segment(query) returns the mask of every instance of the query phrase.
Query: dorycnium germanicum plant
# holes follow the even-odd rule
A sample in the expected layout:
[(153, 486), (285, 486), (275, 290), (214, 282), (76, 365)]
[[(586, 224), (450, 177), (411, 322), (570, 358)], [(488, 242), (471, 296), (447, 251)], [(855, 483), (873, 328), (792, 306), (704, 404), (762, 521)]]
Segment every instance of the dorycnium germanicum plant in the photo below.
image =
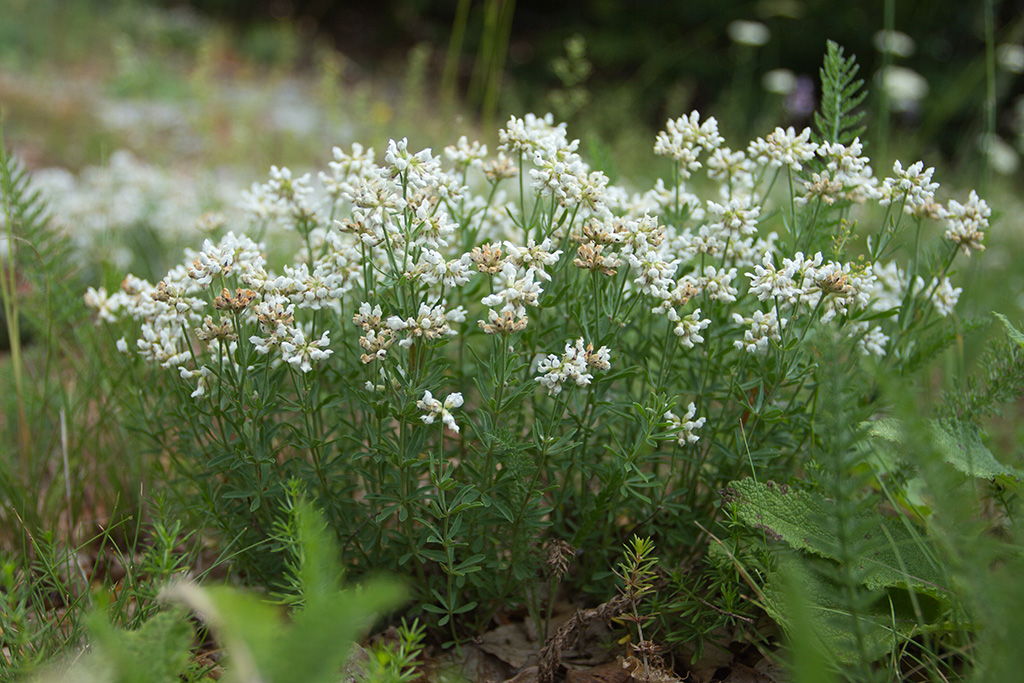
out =
[[(889, 174), (876, 177), (859, 138), (849, 139), (852, 63), (839, 54), (827, 77), (845, 94), (824, 113), (825, 131), (779, 129), (736, 149), (727, 146), (714, 119), (695, 112), (668, 121), (653, 145), (666, 176), (644, 192), (613, 184), (579, 155), (578, 144), (552, 116), (512, 116), (498, 135), (497, 151), (463, 137), (439, 155), (393, 139), (382, 156), (359, 145), (333, 151), (333, 158), (318, 176), (273, 167), (268, 181), (242, 194), (250, 223), (226, 226), (155, 284), (127, 275), (118, 291), (91, 289), (85, 294), (139, 382), (123, 415), (154, 437), (185, 509), (204, 511), (238, 552), (237, 571), (252, 580), (279, 586), (285, 568), (269, 549), (287, 480), (300, 480), (338, 537), (350, 575), (387, 569), (412, 577), (417, 616), (457, 641), (483, 628), (495, 612), (524, 604), (540, 625), (551, 591), (541, 584), (544, 542), (565, 541), (587, 558), (572, 574), (574, 586), (607, 597), (617, 547), (634, 534), (655, 540), (663, 567), (694, 561), (702, 552), (699, 526), (715, 519), (721, 486), (754, 471), (761, 480), (789, 477), (814, 435), (819, 379), (818, 339), (851, 339), (843, 364), (867, 364), (909, 377), (928, 358), (962, 292), (953, 281), (955, 262), (982, 250), (990, 209), (978, 195), (939, 202), (933, 168), (897, 162)], [(270, 233), (291, 235), (294, 252), (269, 253), (262, 242)]]

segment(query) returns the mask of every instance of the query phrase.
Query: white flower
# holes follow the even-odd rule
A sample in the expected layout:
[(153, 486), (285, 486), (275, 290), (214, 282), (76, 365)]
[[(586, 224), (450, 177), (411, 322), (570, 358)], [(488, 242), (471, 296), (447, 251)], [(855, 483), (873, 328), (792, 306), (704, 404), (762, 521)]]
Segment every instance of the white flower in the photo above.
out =
[(1009, 43), (1000, 44), (996, 49), (996, 55), (999, 65), (1004, 69), (1014, 74), (1019, 74), (1024, 73), (1024, 45)]
[(889, 341), (889, 336), (884, 334), (879, 326), (870, 327), (869, 323), (865, 321), (858, 321), (849, 326), (849, 335), (857, 339), (857, 349), (862, 355), (869, 356), (884, 357), (886, 354), (886, 346)]
[(879, 204), (884, 205), (905, 201), (904, 209), (905, 213), (915, 215), (922, 215), (934, 205), (935, 191), (939, 188), (939, 184), (932, 181), (934, 168), (930, 167), (925, 169), (921, 161), (916, 162), (904, 170), (901, 162), (897, 160), (894, 164), (893, 171), (894, 175), (885, 179), (880, 190)]
[(204, 240), (201, 252), (192, 253), (192, 262), (187, 271), (188, 277), (203, 289), (210, 286), (214, 278), (234, 272), (239, 275), (250, 274), (264, 267), (265, 261), (262, 255), (262, 246), (244, 235), (236, 235), (229, 231), (216, 245), (210, 239)]
[(878, 195), (877, 180), (874, 176), (867, 157), (862, 156), (862, 145), (858, 137), (849, 146), (826, 141), (819, 146), (817, 153), (826, 163), (826, 169), (819, 173), (812, 173), (810, 180), (804, 180), (805, 194), (796, 198), (797, 203), (803, 205), (813, 198), (819, 197), (829, 206), (836, 200), (844, 200), (859, 203)]
[(701, 309), (696, 309), (691, 315), (687, 316), (679, 317), (674, 308), (669, 310), (668, 316), (670, 321), (676, 322), (674, 333), (679, 337), (683, 346), (687, 348), (693, 348), (696, 343), (702, 343), (706, 340), (700, 333), (711, 324), (710, 319), (703, 319), (700, 317), (701, 313)]
[(547, 267), (557, 263), (563, 250), (554, 250), (554, 244), (550, 238), (545, 239), (539, 246), (532, 236), (525, 247), (518, 246), (508, 241), (503, 242), (506, 248), (507, 260), (524, 269), (532, 269), (540, 279), (550, 281), (551, 277), (546, 271)]
[(207, 394), (209, 377), (213, 376), (213, 371), (208, 367), (204, 365), (197, 370), (188, 370), (182, 366), (179, 370), (181, 379), (189, 379), (198, 378), (196, 388), (190, 395), (191, 398), (199, 399)]
[(117, 350), (121, 353), (126, 354), (128, 353), (128, 346), (125, 337), (122, 337), (117, 340), (116, 345)]
[(793, 71), (783, 68), (770, 70), (762, 76), (762, 86), (766, 91), (784, 96), (788, 95), (794, 91), (797, 85), (797, 78)]
[(502, 266), (501, 271), (495, 274), (494, 281), (495, 293), (483, 298), (482, 302), (486, 307), (497, 308), (499, 312), (510, 311), (517, 317), (524, 317), (526, 313), (525, 305), (537, 306), (539, 296), (543, 291), (539, 284), (534, 281), (535, 269), (529, 268), (520, 278), (519, 271), (514, 263), (506, 261)]
[(329, 341), (329, 332), (325, 330), (319, 340), (313, 341), (307, 341), (305, 334), (300, 328), (293, 328), (289, 339), (280, 343), (283, 359), (290, 364), (300, 369), (305, 373), (312, 369), (312, 362), (326, 359), (334, 352), (327, 348)]
[(457, 434), (460, 430), (451, 413), (453, 409), (461, 407), (464, 401), (462, 393), (453, 393), (448, 395), (443, 402), (433, 397), (430, 391), (425, 391), (422, 399), (417, 402), (417, 407), (426, 413), (419, 418), (427, 425), (433, 424), (436, 418), (440, 417), (444, 425)]
[(920, 100), (924, 98), (929, 92), (929, 85), (927, 79), (912, 69), (895, 65), (889, 65), (877, 73), (877, 80), (888, 95), (891, 108), (898, 112), (910, 112), (915, 110)]
[(469, 142), (467, 137), (463, 135), (458, 140), (455, 146), (448, 145), (444, 150), (445, 156), (457, 167), (461, 169), (467, 168), (471, 166), (478, 167), (482, 167), (482, 162), (487, 156), (488, 151), (487, 146), (477, 141)]
[(743, 350), (749, 353), (757, 353), (762, 354), (767, 352), (770, 342), (781, 343), (781, 331), (787, 323), (787, 319), (779, 320), (774, 309), (769, 312), (755, 311), (749, 319), (734, 312), (733, 319), (739, 325), (745, 325), (750, 327), (744, 332), (744, 340), (733, 341), (735, 348)]
[(415, 188), (423, 188), (437, 184), (441, 170), (439, 158), (433, 156), (429, 147), (412, 155), (408, 150), (408, 141), (406, 137), (399, 141), (390, 140), (385, 154), (385, 167), (382, 171), (383, 177), (393, 180), (403, 177), (408, 184)]
[(394, 332), (404, 332), (404, 337), (398, 344), (403, 348), (410, 348), (416, 338), (422, 338), (428, 341), (457, 334), (451, 328), (449, 323), (466, 319), (461, 307), (446, 313), (442, 304), (432, 306), (422, 302), (415, 317), (409, 317), (404, 319), (399, 316), (390, 316), (385, 323), (388, 329)]
[(374, 174), (376, 168), (374, 162), (375, 155), (373, 147), (365, 150), (361, 144), (353, 142), (352, 153), (348, 154), (338, 147), (332, 147), (333, 160), (327, 164), (332, 174), (319, 173), (319, 178), (328, 195), (336, 202), (343, 198), (346, 193), (351, 194), (353, 179), (369, 177)]
[(966, 256), (970, 256), (971, 251), (983, 251), (985, 248), (981, 241), (984, 237), (984, 230), (988, 227), (991, 211), (986, 202), (978, 197), (973, 189), (966, 204), (962, 204), (950, 198), (944, 213), (945, 222), (948, 226), (944, 236), (948, 240), (955, 242)]
[(593, 376), (587, 369), (604, 370), (610, 369), (610, 353), (606, 346), (594, 351), (592, 344), (584, 346), (584, 339), (580, 338), (573, 343), (566, 342), (564, 354), (560, 357), (552, 353), (545, 357), (541, 355), (536, 365), (537, 371), (543, 374), (535, 379), (548, 390), (549, 395), (556, 395), (561, 392), (563, 383), (570, 380), (580, 387), (589, 385)]
[(806, 276), (810, 285), (804, 289), (808, 303), (813, 306), (821, 300), (821, 322), (826, 323), (840, 313), (845, 315), (866, 307), (873, 291), (872, 283), (875, 279), (870, 265), (855, 267), (849, 263), (841, 264), (834, 262), (829, 262), (824, 265), (808, 269)]
[(527, 113), (522, 120), (511, 116), (505, 128), (499, 131), (499, 151), (514, 154), (521, 152), (529, 154), (541, 149), (558, 149), (570, 147), (566, 134), (566, 123), (561, 123), (556, 126), (552, 114), (548, 113), (542, 119), (531, 113)]
[(879, 30), (874, 34), (873, 43), (875, 47), (879, 52), (892, 54), (897, 57), (909, 57), (914, 54), (916, 47), (915, 42), (912, 37), (902, 32), (894, 30)]
[(707, 201), (707, 210), (708, 230), (717, 234), (719, 240), (735, 241), (739, 238), (752, 236), (757, 234), (757, 222), (760, 212), (760, 206), (748, 207), (747, 203), (736, 200), (732, 200), (723, 205), (712, 201)]
[(122, 303), (122, 298), (115, 296), (108, 296), (106, 289), (102, 286), (97, 290), (90, 286), (84, 296), (84, 301), (87, 306), (96, 310), (97, 317), (102, 321), (113, 323), (118, 320), (117, 314), (121, 307)]
[(628, 253), (626, 257), (634, 273), (639, 274), (633, 281), (644, 294), (656, 294), (674, 286), (673, 276), (679, 263), (678, 259), (667, 263), (653, 250), (649, 250), (639, 258), (634, 253)]
[(145, 322), (141, 326), (140, 331), (141, 337), (135, 341), (140, 354), (145, 360), (158, 363), (164, 369), (183, 366), (191, 360), (191, 356), (182, 337), (182, 333), (179, 326), (169, 327), (165, 324)]
[(707, 266), (704, 270), (704, 274), (696, 279), (696, 287), (706, 293), (710, 299), (727, 303), (731, 303), (737, 301), (738, 289), (730, 284), (737, 277), (737, 268), (719, 270), (714, 266)]
[(678, 445), (683, 445), (697, 443), (701, 438), (694, 432), (702, 427), (706, 422), (706, 417), (701, 417), (695, 420), (696, 410), (695, 404), (692, 402), (688, 405), (686, 414), (681, 418), (677, 416), (671, 411), (665, 413), (664, 418), (670, 423), (672, 431), (678, 432)]
[(719, 147), (724, 140), (718, 133), (717, 120), (711, 116), (702, 123), (699, 122), (700, 114), (694, 110), (689, 116), (684, 116), (674, 120), (670, 119), (666, 122), (666, 130), (658, 133), (654, 147), (654, 154), (668, 156), (679, 162), (683, 179), (688, 178), (691, 172), (700, 168), (698, 147), (710, 150)]
[(709, 178), (727, 183), (726, 189), (731, 191), (748, 190), (753, 186), (755, 166), (743, 150), (734, 151), (727, 147), (719, 147), (713, 151), (707, 161), (707, 174)]
[(934, 292), (931, 296), (931, 302), (934, 306), (937, 313), (942, 317), (947, 317), (953, 310), (959, 299), (959, 297), (962, 292), (962, 288), (953, 288), (948, 276), (937, 283), (934, 278), (929, 286), (929, 291), (934, 288)]
[[(987, 160), (993, 170), (1002, 175), (1012, 175), (1019, 169), (1021, 160), (1020, 156), (1014, 147), (998, 135), (992, 134), (980, 134), (978, 138), (978, 147)], [(1018, 114), (1018, 130), (1021, 122), (1020, 114), (1024, 112), (1024, 100), (1018, 99), (1016, 107)]]
[(769, 42), (771, 35), (769, 28), (764, 24), (759, 22), (746, 20), (736, 20), (727, 25), (727, 32), (730, 39), (737, 44), (755, 47), (763, 46)]
[[(798, 301), (802, 293), (802, 288), (795, 278), (799, 264), (787, 259), (789, 265), (779, 269), (775, 267), (771, 254), (766, 252), (760, 265), (755, 265), (753, 273), (745, 273), (751, 280), (750, 293), (754, 294), (760, 301), (773, 300), (792, 304)], [(800, 273), (801, 281), (804, 275)]]
[(875, 262), (872, 269), (876, 278), (872, 285), (870, 304), (871, 311), (884, 312), (901, 306), (905, 291), (906, 275), (894, 260), (884, 264)]
[(802, 170), (802, 164), (813, 158), (817, 150), (817, 145), (810, 141), (811, 130), (807, 127), (798, 135), (792, 126), (785, 129), (778, 127), (765, 138), (758, 138), (748, 146), (747, 155), (761, 163), (776, 168), (787, 165), (798, 171)]

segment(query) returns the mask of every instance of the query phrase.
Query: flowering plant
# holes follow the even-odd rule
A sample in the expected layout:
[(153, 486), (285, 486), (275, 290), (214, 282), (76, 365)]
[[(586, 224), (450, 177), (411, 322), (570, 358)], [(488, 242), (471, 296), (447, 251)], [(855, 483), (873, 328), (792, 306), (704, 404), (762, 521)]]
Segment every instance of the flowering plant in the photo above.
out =
[[(392, 139), (379, 165), (373, 149), (335, 149), (327, 169), (315, 178), (278, 168), (242, 196), (254, 238), (232, 231), (208, 240), (155, 285), (128, 275), (118, 292), (90, 288), (85, 300), (123, 335), (116, 345), (146, 378), (139, 392), (143, 420), (187, 488), (191, 509), (206, 509), (224, 537), (239, 542), (238, 568), (270, 584), (282, 573), (270, 533), (289, 479), (299, 479), (325, 512), (352, 570), (396, 569), (413, 575), (418, 603), (457, 639), (509, 604), (522, 602), (537, 616), (540, 596), (534, 588), (546, 542), (568, 541), (594, 559), (578, 570), (581, 587), (607, 577), (617, 542), (631, 534), (655, 536), (674, 562), (699, 555), (695, 521), (714, 518), (720, 486), (754, 468), (760, 477), (787, 476), (810, 438), (817, 395), (816, 339), (847, 339), (849, 363), (875, 363), (897, 373), (910, 372), (932, 350), (922, 340), (954, 310), (960, 291), (949, 278), (956, 258), (982, 250), (990, 209), (973, 191), (965, 202), (938, 203), (932, 168), (896, 163), (890, 176), (877, 179), (858, 139), (844, 141), (781, 128), (737, 151), (725, 146), (715, 120), (695, 113), (668, 122), (653, 150), (668, 161), (668, 177), (644, 192), (631, 192), (585, 162), (564, 126), (549, 116), (512, 117), (498, 135), (497, 155), (464, 137), (438, 155)], [(269, 231), (293, 233), (297, 247), (278, 270), (259, 240)], [(934, 251), (922, 248), (939, 223)]]

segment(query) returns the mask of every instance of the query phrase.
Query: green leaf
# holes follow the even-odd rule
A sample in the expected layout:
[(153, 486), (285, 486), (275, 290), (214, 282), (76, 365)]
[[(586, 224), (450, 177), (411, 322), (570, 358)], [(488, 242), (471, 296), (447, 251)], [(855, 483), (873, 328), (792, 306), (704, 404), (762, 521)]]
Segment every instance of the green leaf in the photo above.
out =
[(853, 112), (866, 96), (867, 92), (861, 90), (864, 80), (854, 80), (860, 67), (856, 63), (856, 56), (844, 58), (843, 47), (828, 39), (823, 65), (819, 72), (821, 80), (821, 100), (820, 111), (814, 114), (815, 129), (820, 140), (848, 144), (863, 132), (865, 126), (856, 126), (864, 116), (864, 112)]
[(231, 662), (229, 680), (240, 681), (260, 680), (269, 683), (283, 683), (287, 681), (332, 682), (337, 680), (339, 669), (346, 660), (352, 643), (368, 629), (381, 612), (397, 605), (403, 598), (403, 589), (394, 581), (376, 580), (348, 590), (340, 587), (341, 572), (335, 544), (322, 518), (309, 503), (299, 499), (295, 507), (300, 587), (305, 603), (288, 617), (285, 610), (254, 595), (226, 587), (201, 588), (190, 584), (178, 585), (167, 591), (166, 595), (188, 605), (218, 633), (218, 640), (224, 644)]
[(993, 314), (1001, 321), (1006, 329), (1008, 335), (1011, 340), (1024, 350), (1024, 333), (1022, 333), (1015, 328), (1004, 315), (994, 312)]
[[(992, 453), (983, 443), (977, 429), (972, 425), (946, 420), (929, 420), (928, 425), (928, 435), (935, 447), (939, 450), (944, 461), (960, 472), (971, 477), (997, 480), (1001, 483), (1016, 487), (1021, 483), (1022, 473), (997, 461)], [(894, 419), (883, 419), (866, 424), (869, 436), (897, 447), (893, 455), (904, 461), (910, 460), (900, 451), (906, 449), (907, 437), (902, 423)]]
[[(854, 617), (836, 596), (842, 595), (842, 588), (827, 578), (829, 560), (788, 556), (780, 559), (778, 570), (771, 574), (763, 590), (766, 612), (790, 633), (795, 626), (792, 591), (798, 591), (800, 600), (804, 605), (804, 614), (809, 622), (806, 634), (817, 643), (819, 649), (842, 664), (855, 664), (861, 659), (853, 623)], [(944, 605), (923, 595), (917, 598), (923, 613), (924, 625), (917, 617), (906, 590), (889, 588), (865, 610), (857, 614), (858, 626), (863, 637), (866, 656), (872, 661), (884, 656), (906, 640), (922, 631), (940, 631), (945, 629)]]
[(122, 681), (126, 683), (165, 683), (178, 680), (187, 668), (193, 631), (178, 609), (160, 613), (148, 619), (135, 633), (112, 628), (103, 610), (97, 610), (87, 618), (95, 643), (94, 653), (85, 661), (74, 666), (88, 672), (84, 680), (99, 681)]
[[(833, 560), (839, 559), (839, 541), (826, 524), (830, 514), (830, 503), (817, 494), (770, 482), (762, 484), (752, 479), (731, 482), (726, 491), (738, 520), (747, 526), (760, 531), (771, 540), (781, 541), (796, 549)], [(942, 576), (922, 546), (924, 541), (898, 520), (870, 512), (862, 512), (857, 514), (857, 526), (867, 529), (865, 540), (867, 549), (858, 566), (864, 585), (870, 589), (899, 587), (916, 590), (944, 601), (950, 600), (949, 590), (943, 586)]]

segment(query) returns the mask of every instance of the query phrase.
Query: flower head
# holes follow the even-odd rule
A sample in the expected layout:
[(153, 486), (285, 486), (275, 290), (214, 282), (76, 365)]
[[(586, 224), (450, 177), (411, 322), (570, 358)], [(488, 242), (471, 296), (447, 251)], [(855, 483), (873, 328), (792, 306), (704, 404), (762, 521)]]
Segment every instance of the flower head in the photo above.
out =
[(429, 390), (424, 392), (423, 398), (417, 401), (417, 408), (426, 413), (419, 418), (427, 425), (433, 424), (436, 418), (441, 417), (442, 424), (457, 434), (460, 430), (451, 412), (453, 409), (463, 406), (464, 400), (461, 393), (453, 393), (448, 395), (443, 402), (433, 397)]

